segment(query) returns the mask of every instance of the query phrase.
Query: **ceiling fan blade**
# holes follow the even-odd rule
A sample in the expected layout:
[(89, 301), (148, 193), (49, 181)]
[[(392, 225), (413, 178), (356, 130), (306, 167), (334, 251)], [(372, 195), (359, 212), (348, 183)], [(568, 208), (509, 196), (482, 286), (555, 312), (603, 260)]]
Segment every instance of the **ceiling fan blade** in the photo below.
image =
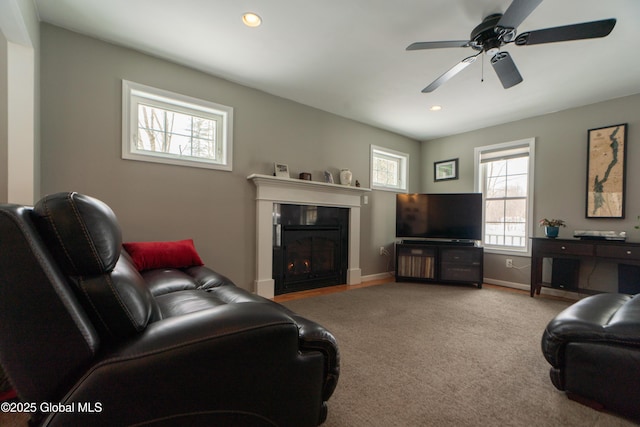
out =
[(507, 89), (520, 83), (524, 80), (523, 79), (518, 70), (513, 60), (508, 52), (499, 52), (491, 59), (491, 63), (503, 86), (506, 90)]
[(527, 32), (520, 34), (516, 39), (515, 43), (518, 45), (529, 45), (585, 39), (605, 37), (610, 34), (616, 24), (616, 19), (609, 19), (582, 23), (564, 26), (550, 28)]
[(514, 0), (507, 9), (497, 24), (497, 27), (516, 29), (540, 4), (543, 0)]
[(427, 93), (432, 92), (457, 74), (469, 65), (475, 61), (480, 53), (473, 56), (464, 59), (435, 80), (429, 85), (422, 90), (422, 93)]
[(418, 50), (427, 49), (450, 48), (465, 47), (469, 47), (469, 41), (465, 40), (463, 41), (447, 41), (425, 42), (419, 42), (413, 43), (406, 48), (406, 50)]

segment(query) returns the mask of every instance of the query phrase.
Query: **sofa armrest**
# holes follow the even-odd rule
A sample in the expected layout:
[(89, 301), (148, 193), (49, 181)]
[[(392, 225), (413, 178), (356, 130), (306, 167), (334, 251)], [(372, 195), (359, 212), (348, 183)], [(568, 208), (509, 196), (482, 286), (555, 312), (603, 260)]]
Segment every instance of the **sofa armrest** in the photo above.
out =
[(265, 420), (276, 425), (319, 425), (324, 409), (322, 395), (325, 357), (319, 352), (299, 352), (298, 325), (287, 315), (266, 303), (231, 304), (159, 321), (149, 325), (143, 333), (100, 359), (69, 391), (61, 403), (101, 402), (100, 414), (82, 413), (57, 413), (50, 416), (50, 425), (128, 425), (162, 419), (175, 419), (175, 425), (183, 425), (195, 420), (204, 425), (228, 424), (241, 425), (266, 425)]
[(327, 361), (325, 368), (325, 383), (323, 389), (323, 399), (328, 400), (333, 393), (337, 385), (340, 371), (340, 355), (336, 339), (327, 329), (317, 323), (293, 313), (291, 316), (299, 326), (299, 331), (300, 349), (303, 351), (318, 351), (324, 354)]
[(549, 322), (543, 334), (541, 342), (542, 352), (549, 363), (556, 368), (562, 367), (564, 360), (564, 349), (567, 343), (574, 342), (606, 342), (627, 345), (640, 346), (640, 298), (622, 294), (604, 293), (591, 296), (575, 303), (561, 312)]

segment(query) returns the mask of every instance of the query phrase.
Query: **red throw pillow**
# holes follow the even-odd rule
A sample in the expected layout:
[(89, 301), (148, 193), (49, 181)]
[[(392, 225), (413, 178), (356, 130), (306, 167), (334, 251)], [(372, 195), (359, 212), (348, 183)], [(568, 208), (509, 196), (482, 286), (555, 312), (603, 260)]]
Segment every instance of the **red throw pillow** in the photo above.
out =
[(181, 268), (204, 265), (196, 250), (192, 239), (170, 242), (139, 242), (123, 243), (123, 246), (130, 255), (138, 271), (160, 268)]

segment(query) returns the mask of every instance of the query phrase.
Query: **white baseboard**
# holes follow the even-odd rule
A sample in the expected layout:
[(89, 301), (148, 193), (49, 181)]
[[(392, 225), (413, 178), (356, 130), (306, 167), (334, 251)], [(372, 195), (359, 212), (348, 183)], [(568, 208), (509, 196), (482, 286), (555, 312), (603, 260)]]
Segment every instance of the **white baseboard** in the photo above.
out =
[[(551, 288), (543, 287), (541, 290), (541, 294), (565, 298), (574, 300), (578, 300), (584, 297), (584, 295), (574, 292)], [(491, 284), (516, 289), (526, 291), (530, 291), (530, 284), (520, 283), (488, 278), (484, 277), (483, 283)], [(363, 283), (364, 282), (385, 279), (395, 279), (395, 271), (387, 272), (368, 275), (361, 277)]]
[(392, 271), (391, 272), (387, 272), (374, 274), (363, 276), (361, 276), (362, 283), (363, 282), (372, 281), (376, 280), (387, 279), (387, 278), (391, 279), (395, 279), (395, 273), (396, 272)]
[[(579, 293), (551, 288), (542, 287), (541, 294), (553, 296), (561, 297), (574, 300), (578, 300), (582, 298), (582, 297)], [(514, 282), (505, 281), (501, 280), (488, 278), (484, 278), (484, 283), (507, 287), (521, 290), (530, 291), (531, 287), (530, 284), (526, 284)]]
[(506, 287), (522, 290), (530, 290), (530, 285), (521, 283), (505, 281), (497, 279), (487, 278), (485, 277), (483, 280), (484, 283), (496, 285)]
[(361, 269), (359, 268), (355, 268), (351, 269), (347, 269), (347, 284), (358, 284), (362, 282)]

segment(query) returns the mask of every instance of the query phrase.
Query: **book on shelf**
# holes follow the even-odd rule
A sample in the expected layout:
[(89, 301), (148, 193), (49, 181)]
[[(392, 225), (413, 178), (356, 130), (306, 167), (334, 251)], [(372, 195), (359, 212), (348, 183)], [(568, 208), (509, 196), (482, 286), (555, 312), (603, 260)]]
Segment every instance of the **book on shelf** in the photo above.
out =
[(398, 264), (397, 268), (399, 276), (410, 277), (430, 278), (434, 278), (434, 274), (435, 262), (434, 257), (430, 256), (399, 255), (398, 260)]

